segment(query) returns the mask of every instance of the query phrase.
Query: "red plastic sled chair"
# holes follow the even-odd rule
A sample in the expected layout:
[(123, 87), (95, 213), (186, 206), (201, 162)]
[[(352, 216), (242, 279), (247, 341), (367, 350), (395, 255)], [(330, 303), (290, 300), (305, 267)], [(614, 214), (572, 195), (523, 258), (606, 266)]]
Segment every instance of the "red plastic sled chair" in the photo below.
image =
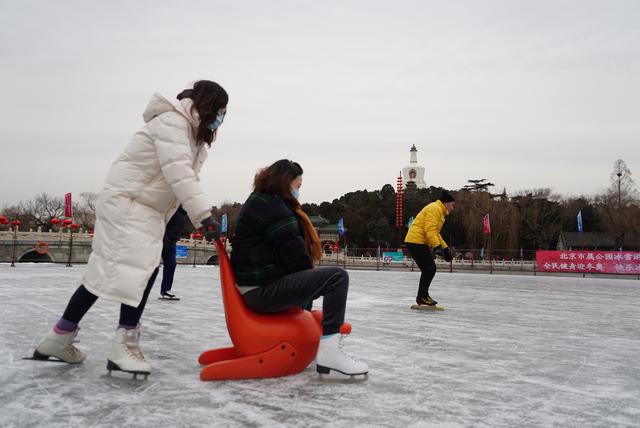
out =
[(200, 376), (201, 380), (216, 380), (249, 379), (277, 377), (299, 373), (306, 368), (316, 355), (321, 333), (320, 322), (322, 318), (321, 311), (308, 312), (301, 309), (295, 309), (273, 314), (261, 314), (249, 311), (236, 287), (235, 277), (230, 262), (223, 244), (216, 240), (217, 251), (220, 267), (222, 294), (228, 331), (234, 346), (206, 351), (199, 356), (199, 363), (206, 366), (201, 371)]

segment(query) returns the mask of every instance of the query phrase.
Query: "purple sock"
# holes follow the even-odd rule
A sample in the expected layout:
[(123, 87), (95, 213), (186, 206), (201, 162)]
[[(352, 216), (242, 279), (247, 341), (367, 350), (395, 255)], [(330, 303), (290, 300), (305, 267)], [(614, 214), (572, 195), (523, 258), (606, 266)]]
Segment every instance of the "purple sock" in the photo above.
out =
[(121, 324), (119, 324), (118, 328), (124, 328), (126, 330), (132, 330), (136, 328), (138, 326), (133, 326)]
[(74, 331), (78, 328), (78, 324), (76, 323), (71, 322), (62, 318), (61, 318), (54, 327), (54, 331), (56, 331), (56, 333), (63, 334), (69, 333)]

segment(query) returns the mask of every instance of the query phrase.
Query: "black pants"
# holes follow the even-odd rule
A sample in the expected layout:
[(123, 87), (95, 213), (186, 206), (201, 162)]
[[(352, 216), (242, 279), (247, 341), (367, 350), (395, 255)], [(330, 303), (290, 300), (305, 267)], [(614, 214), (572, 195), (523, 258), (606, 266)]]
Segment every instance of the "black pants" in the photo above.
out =
[(166, 225), (163, 243), (162, 257), (163, 263), (163, 277), (161, 285), (161, 294), (171, 291), (174, 278), (174, 274), (176, 269), (176, 245), (184, 228), (189, 220), (186, 212), (181, 205)]
[[(94, 304), (99, 297), (90, 292), (82, 284), (72, 296), (66, 308), (62, 318), (66, 320), (77, 324)], [(121, 304), (119, 324), (129, 326), (137, 326), (144, 310), (148, 297), (150, 291), (158, 273), (158, 268), (156, 268), (148, 282), (141, 301), (137, 308), (125, 304)]]
[(420, 278), (417, 299), (425, 297), (429, 295), (429, 288), (434, 276), (436, 272), (436, 265), (430, 250), (428, 246), (426, 245), (410, 243), (406, 243), (407, 248), (421, 271), (421, 276)]
[(324, 335), (338, 333), (344, 321), (349, 279), (348, 274), (344, 269), (336, 267), (325, 267), (306, 270), (290, 274), (280, 278), (270, 285), (257, 288), (242, 295), (248, 308), (255, 312), (262, 313), (273, 313), (300, 306), (323, 295), (323, 317), (322, 326)]
[(175, 242), (169, 242), (165, 241), (162, 252), (163, 268), (163, 276), (161, 284), (161, 294), (171, 291), (172, 286), (175, 272), (177, 264), (176, 257), (176, 249), (177, 247)]

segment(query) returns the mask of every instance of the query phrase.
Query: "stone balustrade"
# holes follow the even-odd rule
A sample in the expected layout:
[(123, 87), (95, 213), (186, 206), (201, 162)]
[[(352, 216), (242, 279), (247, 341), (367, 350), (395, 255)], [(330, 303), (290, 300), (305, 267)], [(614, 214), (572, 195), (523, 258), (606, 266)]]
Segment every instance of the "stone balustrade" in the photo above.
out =
[[(64, 231), (50, 231), (46, 232), (38, 231), (20, 231), (16, 232), (7, 230), (0, 232), (0, 263), (10, 263), (14, 258), (14, 247), (15, 249), (15, 262), (40, 262), (69, 263), (69, 254), (71, 245), (71, 263), (87, 263), (91, 250), (91, 246), (93, 238), (92, 234), (78, 231), (73, 233), (73, 239), (71, 243), (69, 230), (65, 229)], [(178, 264), (217, 264), (217, 255), (214, 245), (206, 242), (205, 240), (181, 239), (177, 244), (187, 248), (187, 257), (177, 259)], [(39, 243), (47, 243), (45, 254), (39, 254), (34, 246)]]

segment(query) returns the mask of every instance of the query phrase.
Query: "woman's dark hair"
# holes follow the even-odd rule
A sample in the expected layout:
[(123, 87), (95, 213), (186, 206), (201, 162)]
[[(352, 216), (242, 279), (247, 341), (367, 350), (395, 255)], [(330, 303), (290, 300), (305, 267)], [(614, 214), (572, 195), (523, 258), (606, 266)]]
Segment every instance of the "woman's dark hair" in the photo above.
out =
[(206, 80), (200, 80), (195, 83), (192, 89), (185, 90), (178, 94), (177, 99), (190, 98), (193, 100), (194, 106), (200, 117), (200, 123), (197, 132), (196, 139), (198, 146), (205, 142), (210, 146), (215, 139), (217, 133), (217, 129), (213, 131), (208, 129), (208, 125), (215, 121), (219, 109), (227, 107), (228, 101), (228, 94), (220, 85), (215, 82)]
[(258, 193), (262, 193), (279, 195), (293, 206), (296, 207), (300, 204), (291, 194), (291, 181), (303, 174), (303, 168), (297, 163), (287, 159), (281, 159), (268, 167), (261, 169), (256, 175), (254, 181), (254, 191)]

